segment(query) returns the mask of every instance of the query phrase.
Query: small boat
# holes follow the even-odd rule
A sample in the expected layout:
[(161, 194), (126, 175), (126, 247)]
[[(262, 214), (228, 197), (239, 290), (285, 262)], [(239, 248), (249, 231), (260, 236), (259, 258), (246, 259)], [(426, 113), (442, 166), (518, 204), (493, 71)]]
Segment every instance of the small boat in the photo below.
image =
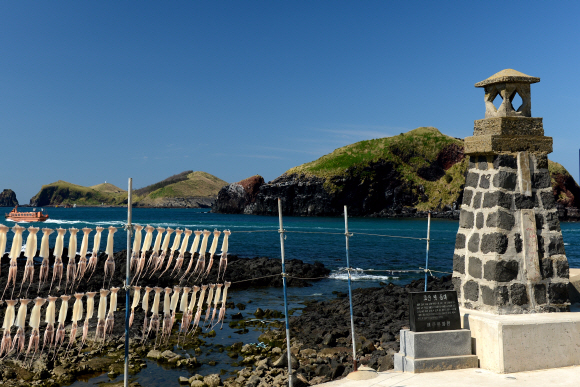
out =
[(42, 222), (46, 221), (50, 216), (46, 214), (43, 214), (42, 209), (38, 212), (18, 212), (18, 205), (9, 213), (5, 214), (5, 217), (7, 220), (11, 220), (15, 222)]

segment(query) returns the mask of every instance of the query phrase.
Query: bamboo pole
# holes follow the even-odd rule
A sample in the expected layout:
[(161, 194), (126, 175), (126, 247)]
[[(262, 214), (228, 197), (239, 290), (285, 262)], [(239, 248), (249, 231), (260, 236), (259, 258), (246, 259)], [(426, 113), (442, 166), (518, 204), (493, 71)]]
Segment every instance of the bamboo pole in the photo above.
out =
[(424, 271), (425, 273), (425, 286), (424, 288), (426, 292), (427, 290), (428, 273), (429, 257), (430, 237), (431, 214), (429, 210), (428, 215), (428, 221), (426, 245), (426, 262)]
[(351, 283), (351, 269), (349, 259), (349, 238), (350, 236), (348, 230), (348, 220), (347, 207), (345, 204), (344, 209), (345, 230), (346, 248), (347, 271), (348, 275), (348, 286), (349, 296), (350, 312), (351, 332), (353, 355), (353, 371), (357, 371), (356, 347), (355, 336), (354, 322), (353, 315), (352, 290)]
[(278, 198), (279, 225), (280, 229), (279, 228), (281, 251), (281, 257), (282, 275), (283, 285), (284, 301), (285, 317), (286, 331), (287, 349), (288, 371), (288, 382), (289, 387), (293, 387), (292, 376), (292, 367), (291, 354), (290, 339), (289, 322), (289, 318), (287, 296), (287, 288), (285, 266), (284, 232), (282, 214), (282, 203), (280, 198)]
[(129, 379), (128, 381), (129, 373), (129, 326), (130, 294), (130, 269), (131, 249), (132, 223), (132, 178), (129, 178), (128, 182), (127, 219), (127, 246), (126, 269), (126, 277), (125, 286), (126, 302), (125, 325), (125, 348), (124, 371), (124, 387), (128, 387)]

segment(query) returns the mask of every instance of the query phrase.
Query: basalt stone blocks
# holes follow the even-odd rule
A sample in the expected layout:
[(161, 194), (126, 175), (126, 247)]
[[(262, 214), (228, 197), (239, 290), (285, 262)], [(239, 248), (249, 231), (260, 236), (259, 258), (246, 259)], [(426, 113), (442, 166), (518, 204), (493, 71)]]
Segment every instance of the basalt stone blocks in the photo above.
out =
[[(530, 180), (526, 182), (529, 191), (520, 189), (521, 179), (517, 153), (507, 154), (503, 153), (494, 155), (470, 155), (470, 165), (467, 176), (454, 255), (454, 285), (459, 294), (459, 302), (462, 307), (501, 314), (564, 311), (568, 309), (566, 289), (569, 273), (567, 260), (551, 186), (545, 154), (525, 154), (529, 159), (529, 164), (524, 164)], [(537, 277), (532, 281), (527, 277), (530, 263), (537, 260)], [(522, 211), (533, 211), (530, 224), (521, 215)]]

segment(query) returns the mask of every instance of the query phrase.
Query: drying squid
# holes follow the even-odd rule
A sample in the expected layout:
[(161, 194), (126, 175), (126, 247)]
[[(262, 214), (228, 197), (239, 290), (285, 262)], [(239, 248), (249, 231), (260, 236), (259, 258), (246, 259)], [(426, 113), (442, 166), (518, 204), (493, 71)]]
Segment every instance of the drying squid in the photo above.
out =
[(171, 314), (171, 320), (170, 333), (173, 328), (173, 326), (175, 322), (176, 313), (178, 308), (178, 304), (180, 300), (179, 295), (181, 291), (181, 287), (177, 286), (174, 286), (173, 290), (174, 292), (171, 298), (170, 306)]
[(158, 231), (155, 239), (153, 248), (152, 253), (147, 264), (146, 272), (148, 272), (150, 267), (152, 269), (152, 273), (151, 274), (154, 272), (156, 267), (158, 263), (159, 255), (159, 251), (161, 248), (161, 244), (164, 231), (165, 233), (165, 228), (159, 227), (155, 229)]
[(136, 269), (135, 274), (132, 281), (132, 283), (134, 279), (136, 284), (140, 277), (143, 272), (145, 266), (146, 256), (147, 251), (150, 249), (152, 242), (152, 234), (155, 229), (154, 227), (147, 225), (145, 228), (146, 234), (141, 251), (141, 254), (138, 261)]
[(28, 281), (29, 283), (26, 293), (27, 296), (31, 283), (32, 284), (34, 273), (34, 263), (33, 259), (36, 254), (37, 248), (37, 233), (40, 228), (30, 227), (28, 229), (29, 233), (26, 242), (24, 255), (27, 259), (24, 271), (23, 280), (22, 278), (19, 294), (20, 295), (22, 288), (23, 284)]
[(94, 298), (97, 293), (98, 292), (87, 292), (86, 294), (87, 298), (87, 302), (86, 315), (85, 320), (83, 326), (83, 332), (81, 341), (80, 345), (81, 349), (84, 345), (88, 336), (89, 324), (90, 319), (93, 317), (94, 311)]
[(223, 327), (223, 322), (225, 318), (226, 307), (226, 303), (228, 288), (230, 287), (231, 283), (232, 282), (225, 282), (224, 287), (222, 298), (221, 306), (219, 314), (218, 321), (216, 322), (216, 326), (221, 320), (222, 324), (220, 328), (221, 330)]
[(48, 278), (49, 270), (49, 258), (50, 254), (49, 249), (49, 236), (55, 231), (49, 228), (42, 228), (43, 234), (39, 255), (39, 256), (43, 258), (42, 263), (40, 268), (38, 292), (40, 292), (41, 286), (45, 283)]
[(55, 352), (54, 357), (56, 358), (58, 352), (64, 341), (65, 335), (65, 325), (66, 319), (68, 312), (68, 302), (72, 296), (64, 295), (60, 296), (61, 300), (62, 300), (59, 312), (58, 327), (56, 331), (55, 340), (54, 347), (55, 345)]
[(84, 297), (84, 293), (75, 293), (76, 302), (73, 305), (72, 324), (70, 333), (69, 338), (69, 343), (67, 347), (67, 352), (72, 349), (72, 345), (76, 342), (76, 338), (78, 327), (78, 321), (82, 319), (83, 313), (83, 307), (82, 298)]
[(165, 337), (168, 340), (171, 333), (171, 300), (170, 296), (172, 289), (168, 287), (164, 289), (165, 293), (164, 298), (164, 306), (163, 311), (164, 315), (162, 325), (162, 334), (160, 339), (160, 343), (164, 341)]
[(210, 284), (209, 287), (210, 288), (206, 302), (207, 306), (206, 313), (203, 326), (204, 325), (208, 322), (211, 312), (211, 307), (213, 299), (214, 294), (215, 284)]
[[(209, 275), (210, 272), (213, 265), (214, 256), (217, 249), (220, 234), (222, 233), (216, 229), (215, 228), (213, 233), (214, 237), (210, 248), (209, 254), (210, 252), (210, 257), (204, 277), (208, 275)], [(219, 269), (218, 271), (218, 276), (219, 274)]]
[(184, 279), (187, 275), (191, 269), (200, 241), (200, 236), (202, 233), (202, 231), (197, 230), (193, 232), (195, 235), (190, 252), (191, 255), (189, 263), (184, 273), (180, 279), (180, 281)]
[(25, 332), (24, 332), (26, 324), (27, 306), (30, 301), (29, 299), (20, 299), (20, 304), (17, 315), (15, 324), (18, 328), (13, 340), (12, 346), (11, 350), (17, 349), (17, 356), (19, 356), (25, 346)]
[(205, 293), (208, 287), (208, 285), (202, 285), (200, 295), (198, 300), (196, 313), (194, 318), (192, 328), (191, 327), (192, 332), (195, 332), (196, 327), (198, 326), (200, 321), (202, 310), (204, 299)]
[(35, 304), (32, 309), (30, 318), (29, 325), (32, 329), (28, 347), (26, 353), (25, 361), (29, 354), (32, 349), (34, 350), (32, 356), (32, 360), (36, 354), (38, 350), (40, 337), (39, 329), (40, 323), (40, 310), (42, 306), (46, 301), (46, 299), (38, 297), (34, 300)]
[(133, 289), (134, 289), (133, 298), (131, 306), (131, 312), (129, 320), (129, 327), (131, 327), (133, 323), (134, 319), (134, 315), (135, 309), (138, 305), (140, 300), (140, 291), (141, 287), (139, 286), (134, 286)]
[(161, 247), (161, 253), (157, 261), (157, 264), (153, 269), (152, 275), (156, 272), (162, 268), (169, 246), (171, 235), (175, 230), (169, 227), (168, 227), (165, 234)]
[[(160, 293), (164, 288), (156, 287), (152, 290), (155, 290), (155, 294), (152, 309), (152, 313), (150, 322), (147, 334), (147, 338), (152, 329), (155, 328), (156, 336), (156, 340), (160, 326), (159, 308), (160, 298)], [(155, 346), (156, 348), (156, 343)]]
[(57, 276), (59, 277), (59, 289), (62, 278), (63, 270), (62, 256), (64, 244), (64, 236), (67, 229), (59, 228), (55, 231), (57, 231), (57, 236), (54, 251), (55, 261), (53, 267), (53, 274), (48, 294), (51, 291), (53, 283)]
[[(216, 284), (217, 290), (216, 288), (214, 299), (213, 311), (210, 323), (208, 327), (208, 329), (213, 326), (213, 323), (216, 316), (217, 306), (220, 300), (221, 293), (221, 289), (223, 285), (224, 284)], [(209, 311), (209, 307), (208, 305), (208, 309)]]
[(95, 335), (95, 341), (102, 338), (104, 344), (105, 336), (106, 320), (107, 302), (107, 297), (110, 291), (102, 288), (100, 291), (100, 297), (99, 301), (97, 318), (98, 320)]
[(6, 285), (2, 296), (2, 300), (4, 298), (4, 294), (11, 282), (13, 282), (12, 293), (12, 297), (16, 286), (17, 266), (17, 258), (20, 256), (22, 247), (23, 239), (22, 234), (26, 228), (16, 225), (11, 229), (15, 234), (12, 244), (9, 256), (10, 260), (10, 264), (8, 277)]
[(88, 250), (89, 235), (92, 231), (92, 228), (83, 228), (83, 238), (81, 244), (80, 252), (80, 257), (79, 262), (77, 268), (77, 272), (75, 275), (77, 280), (79, 281), (84, 277), (87, 267), (87, 259), (86, 257)]
[[(221, 250), (222, 250), (220, 260), (218, 271), (218, 280), (219, 282), (220, 273), (222, 273), (222, 281), (225, 277), (225, 272), (227, 268), (227, 253), (229, 245), (229, 235), (231, 234), (230, 230), (225, 230), (224, 233), (224, 238), (223, 238)], [(223, 274), (222, 271), (222, 266), (223, 268)]]
[(189, 293), (191, 290), (191, 288), (189, 287), (184, 287), (183, 289), (183, 293), (180, 300), (179, 310), (184, 313), (187, 311), (188, 303), (188, 299)]
[(114, 314), (117, 310), (117, 293), (120, 288), (113, 287), (112, 289), (111, 287), (111, 295), (109, 309), (106, 319), (105, 326), (105, 332), (107, 335), (111, 335), (113, 330), (114, 324)]
[(147, 315), (149, 308), (149, 295), (150, 293), (153, 289), (149, 287), (146, 287), (142, 302), (142, 308), (144, 311), (144, 315), (145, 315), (144, 319), (143, 328), (142, 327), (143, 334), (142, 341), (146, 340), (145, 339), (146, 334), (148, 335), (149, 328), (148, 327), (148, 319)]
[(0, 224), (0, 269), (1, 267), (1, 260), (3, 257), (5, 253), (7, 241), (7, 231), (8, 233), (9, 229), (7, 226)]
[(107, 238), (107, 244), (105, 253), (107, 254), (107, 258), (105, 262), (103, 287), (106, 280), (107, 276), (110, 276), (109, 281), (109, 286), (115, 269), (114, 252), (113, 246), (114, 244), (114, 234), (118, 229), (112, 226), (111, 226), (108, 228), (109, 232)]
[(184, 236), (179, 249), (179, 254), (174, 267), (170, 275), (171, 276), (172, 276), (175, 271), (177, 276), (181, 270), (181, 268), (183, 264), (184, 259), (184, 255), (187, 250), (187, 247), (190, 235), (192, 234), (192, 231), (186, 228), (184, 232)]
[(160, 277), (170, 268), (175, 252), (179, 250), (180, 246), (181, 239), (181, 235), (183, 232), (183, 230), (177, 229), (175, 231), (175, 238), (174, 238), (172, 246), (171, 246), (167, 264), (165, 269), (160, 275)]
[(91, 275), (89, 277), (89, 282), (96, 268), (97, 264), (98, 255), (100, 247), (101, 241), (101, 234), (104, 229), (103, 227), (96, 227), (96, 233), (94, 237), (93, 244), (93, 250), (86, 269), (91, 271)]
[(139, 225), (133, 225), (135, 234), (133, 243), (132, 252), (130, 263), (130, 269), (132, 273), (138, 268), (139, 255), (141, 247), (142, 233), (143, 226)]
[(203, 238), (199, 252), (198, 260), (194, 269), (194, 270), (191, 275), (198, 274), (198, 277), (202, 274), (205, 268), (205, 255), (207, 248), (208, 241), (211, 234), (211, 232), (207, 230), (203, 230)]
[[(184, 288), (185, 303), (182, 295), (182, 302), (180, 310), (183, 312), (181, 324), (179, 332), (187, 335), (189, 329), (189, 325), (190, 325), (193, 319), (193, 311), (195, 307), (196, 298), (197, 292), (201, 289), (197, 286), (194, 286), (193, 289), (191, 301), (187, 304), (187, 293), (189, 293), (189, 286)], [(178, 341), (179, 343), (179, 336)]]
[(10, 352), (12, 340), (11, 337), (11, 329), (14, 323), (15, 319), (15, 306), (18, 302), (18, 300), (6, 300), (7, 306), (5, 314), (2, 328), (4, 329), (3, 335), (0, 347), (0, 356), (4, 355), (5, 356)]
[(54, 330), (54, 325), (56, 318), (56, 306), (55, 304), (58, 297), (50, 296), (50, 294), (47, 298), (49, 303), (46, 310), (45, 322), (47, 323), (47, 327), (45, 329), (44, 337), (43, 342), (43, 346), (41, 352), (43, 351), (45, 346), (48, 344), (49, 348), (51, 348), (54, 342), (55, 331)]
[(68, 283), (71, 282), (71, 291), (74, 284), (76, 277), (76, 270), (77, 272), (76, 263), (76, 259), (77, 237), (77, 233), (79, 230), (73, 227), (69, 229), (70, 237), (69, 236), (68, 256), (68, 260), (66, 276), (65, 285), (65, 292), (68, 287)]

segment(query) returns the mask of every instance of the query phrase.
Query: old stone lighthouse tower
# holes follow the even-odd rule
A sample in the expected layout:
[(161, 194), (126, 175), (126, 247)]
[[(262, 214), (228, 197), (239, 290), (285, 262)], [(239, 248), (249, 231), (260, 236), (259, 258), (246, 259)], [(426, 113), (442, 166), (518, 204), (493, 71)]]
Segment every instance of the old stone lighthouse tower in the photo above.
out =
[[(485, 89), (485, 118), (475, 121), (473, 136), (465, 139), (465, 154), (469, 156), (469, 168), (466, 180), (453, 262), (453, 279), (461, 307), (499, 314), (510, 314), (564, 311), (568, 310), (568, 265), (549, 174), (547, 155), (552, 152), (552, 138), (544, 136), (542, 118), (532, 118), (530, 85), (541, 80), (508, 68), (474, 85)], [(516, 93), (522, 98), (522, 105), (516, 109), (511, 105)], [(496, 97), (504, 100), (497, 110), (493, 103)]]

